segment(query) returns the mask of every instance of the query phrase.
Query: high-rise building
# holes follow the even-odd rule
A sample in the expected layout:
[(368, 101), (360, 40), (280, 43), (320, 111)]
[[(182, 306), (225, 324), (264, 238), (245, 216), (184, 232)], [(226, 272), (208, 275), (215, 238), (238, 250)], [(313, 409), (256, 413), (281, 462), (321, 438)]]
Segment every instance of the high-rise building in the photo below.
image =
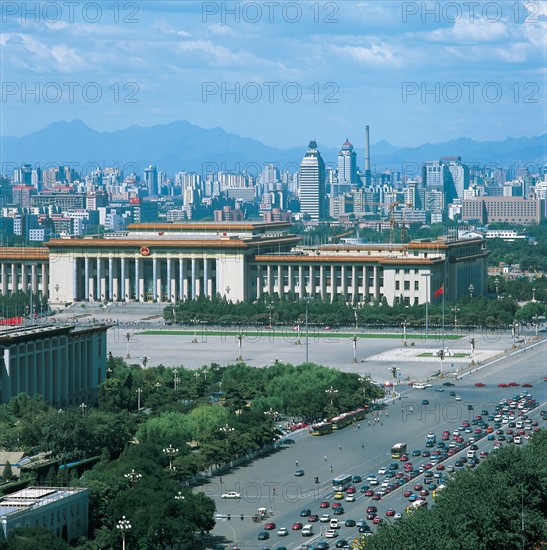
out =
[(149, 196), (158, 195), (158, 175), (157, 170), (155, 166), (150, 165), (144, 172), (144, 176), (146, 187), (148, 191)]
[(325, 165), (320, 153), (317, 148), (317, 143), (313, 140), (309, 142), (309, 147), (305, 154), (300, 167), (300, 202), (301, 212), (310, 216), (311, 220), (316, 221), (324, 219), (325, 215)]
[(356, 154), (352, 144), (346, 139), (345, 143), (342, 146), (338, 156), (338, 185), (349, 185), (357, 183), (357, 171)]

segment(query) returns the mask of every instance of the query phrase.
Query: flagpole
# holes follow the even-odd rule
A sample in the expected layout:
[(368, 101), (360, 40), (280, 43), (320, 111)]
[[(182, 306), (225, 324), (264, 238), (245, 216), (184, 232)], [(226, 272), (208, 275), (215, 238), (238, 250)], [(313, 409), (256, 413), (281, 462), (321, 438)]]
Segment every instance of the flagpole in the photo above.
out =
[(441, 379), (444, 375), (443, 370), (443, 362), (445, 350), (445, 291), (444, 284), (443, 282), (442, 288), (443, 292), (442, 293), (442, 342), (441, 365)]

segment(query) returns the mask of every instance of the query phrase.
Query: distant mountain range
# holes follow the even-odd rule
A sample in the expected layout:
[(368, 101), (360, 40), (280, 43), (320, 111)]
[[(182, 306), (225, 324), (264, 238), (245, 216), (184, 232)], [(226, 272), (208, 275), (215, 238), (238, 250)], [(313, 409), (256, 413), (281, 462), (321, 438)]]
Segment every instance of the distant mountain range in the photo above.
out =
[[(265, 163), (277, 163), (281, 168), (296, 169), (309, 145), (284, 149), (267, 146), (259, 141), (229, 133), (220, 128), (205, 129), (184, 121), (148, 127), (134, 126), (114, 132), (97, 132), (78, 119), (71, 122), (56, 122), (43, 129), (21, 137), (0, 137), (0, 160), (3, 165), (29, 163), (42, 166), (54, 164), (75, 166), (77, 170), (84, 166), (86, 174), (95, 166), (119, 166), (125, 169), (126, 174), (132, 171), (142, 174), (144, 168), (151, 164), (171, 176), (178, 171), (195, 171), (202, 174), (217, 170), (232, 171), (246, 171), (256, 174)], [(443, 156), (461, 156), (463, 162), (482, 165), (492, 162), (504, 167), (529, 163), (541, 166), (547, 163), (547, 134), (538, 137), (510, 138), (496, 142), (480, 142), (465, 138), (433, 144), (401, 148), (384, 141), (371, 145), (371, 168), (380, 172), (387, 169), (403, 171), (405, 163), (420, 163), (439, 159)], [(322, 147), (319, 143), (319, 149), (327, 164), (335, 165), (339, 148)], [(363, 167), (364, 149), (364, 135), (357, 139), (349, 137), (355, 147), (359, 167)], [(347, 136), (340, 136), (341, 145)]]

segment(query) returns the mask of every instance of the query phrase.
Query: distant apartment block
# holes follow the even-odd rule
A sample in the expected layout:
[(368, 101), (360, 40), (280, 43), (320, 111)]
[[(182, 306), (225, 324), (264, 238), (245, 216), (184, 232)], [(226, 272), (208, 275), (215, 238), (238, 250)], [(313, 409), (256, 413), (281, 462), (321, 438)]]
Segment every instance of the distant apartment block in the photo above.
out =
[(50, 531), (60, 538), (70, 543), (82, 537), (88, 536), (88, 488), (62, 487), (29, 487), (27, 488), (0, 498), (0, 523), (1, 527), (0, 538), (7, 538), (12, 530), (19, 528), (30, 528), (41, 527)]
[(244, 211), (236, 209), (234, 209), (230, 206), (226, 206), (221, 210), (214, 210), (214, 221), (218, 222), (227, 221), (244, 221)]
[(494, 222), (502, 222), (522, 225), (535, 224), (540, 223), (545, 217), (545, 201), (541, 199), (528, 199), (524, 197), (500, 197), (479, 197), (472, 199), (464, 199), (462, 202), (462, 220), (467, 221), (475, 220), (482, 224), (486, 224)]

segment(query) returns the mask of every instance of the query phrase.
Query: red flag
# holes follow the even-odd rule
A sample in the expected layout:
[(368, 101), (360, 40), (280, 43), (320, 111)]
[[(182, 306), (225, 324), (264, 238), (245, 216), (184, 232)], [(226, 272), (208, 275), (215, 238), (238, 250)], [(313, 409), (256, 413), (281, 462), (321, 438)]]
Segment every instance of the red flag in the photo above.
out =
[(442, 285), (434, 294), (434, 298), (435, 298), (440, 295), (444, 294), (444, 285)]

